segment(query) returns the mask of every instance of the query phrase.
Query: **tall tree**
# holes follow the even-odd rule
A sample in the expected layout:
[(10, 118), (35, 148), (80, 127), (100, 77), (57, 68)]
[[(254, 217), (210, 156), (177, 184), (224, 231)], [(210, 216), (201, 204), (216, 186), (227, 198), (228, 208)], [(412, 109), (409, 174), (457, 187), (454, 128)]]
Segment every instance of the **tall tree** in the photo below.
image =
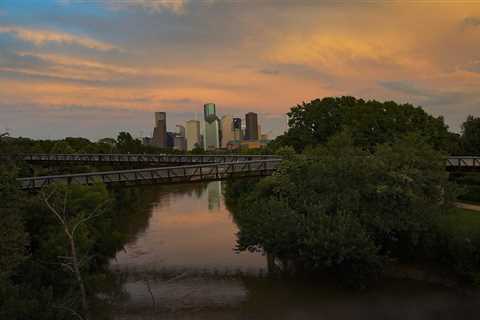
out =
[(421, 108), (406, 104), (400, 105), (394, 102), (380, 102), (373, 100), (367, 101), (350, 97), (329, 97), (322, 99), (317, 99), (292, 108), (288, 114), (289, 118), (289, 131), (275, 141), (273, 145), (280, 146), (289, 145), (294, 147), (297, 151), (301, 151), (307, 146), (313, 146), (325, 143), (331, 137), (347, 127), (351, 130), (355, 145), (365, 148), (373, 149), (377, 144), (386, 143), (391, 143), (407, 133), (415, 133), (422, 137), (438, 150), (447, 150), (450, 139), (447, 128), (442, 117), (436, 118), (428, 114)]
[(466, 153), (474, 155), (480, 155), (480, 117), (474, 117), (470, 115), (467, 119), (462, 126), (462, 142)]

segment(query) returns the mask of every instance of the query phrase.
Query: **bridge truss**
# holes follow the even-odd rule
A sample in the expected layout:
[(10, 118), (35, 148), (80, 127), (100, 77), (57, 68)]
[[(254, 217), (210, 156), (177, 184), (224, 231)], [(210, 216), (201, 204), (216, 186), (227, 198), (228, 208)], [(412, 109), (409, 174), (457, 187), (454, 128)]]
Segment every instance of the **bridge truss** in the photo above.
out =
[(107, 185), (132, 185), (155, 184), (162, 184), (197, 181), (208, 181), (221, 180), (233, 177), (254, 177), (271, 175), (278, 165), (281, 160), (277, 159), (244, 161), (184, 166), (153, 168), (87, 173), (32, 177), (18, 179), (21, 189), (28, 190), (37, 190), (53, 183), (57, 183), (89, 185), (101, 182)]

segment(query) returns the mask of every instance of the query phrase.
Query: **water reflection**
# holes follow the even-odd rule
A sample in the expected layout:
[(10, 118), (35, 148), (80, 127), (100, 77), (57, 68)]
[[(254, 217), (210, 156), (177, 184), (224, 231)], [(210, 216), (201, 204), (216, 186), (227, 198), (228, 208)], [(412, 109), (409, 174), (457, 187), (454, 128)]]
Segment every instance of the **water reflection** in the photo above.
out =
[(208, 192), (208, 207), (210, 211), (217, 211), (220, 209), (221, 205), (222, 194), (221, 187), (221, 183), (220, 181), (216, 181), (211, 183), (210, 182), (207, 186)]
[(151, 209), (151, 215), (148, 227), (131, 242), (125, 246), (125, 250), (118, 253), (115, 260), (111, 263), (113, 269), (132, 268), (138, 269), (181, 268), (216, 270), (227, 269), (254, 269), (259, 270), (265, 267), (265, 258), (257, 254), (244, 253), (238, 254), (234, 252), (237, 228), (223, 203), (221, 182), (213, 182), (208, 184), (176, 185), (160, 189)]
[(119, 252), (111, 265), (117, 276), (106, 300), (111, 302), (109, 312), (117, 319), (296, 319), (478, 319), (477, 311), (480, 306), (480, 293), (463, 294), (454, 290), (412, 281), (386, 281), (366, 291), (359, 292), (346, 290), (323, 282), (309, 282), (272, 279), (265, 276), (266, 259), (262, 255), (246, 253), (236, 254), (234, 250), (237, 228), (223, 202), (220, 182), (206, 184), (177, 185), (157, 189), (155, 199), (151, 206), (149, 223), (143, 230), (135, 235), (123, 251)]

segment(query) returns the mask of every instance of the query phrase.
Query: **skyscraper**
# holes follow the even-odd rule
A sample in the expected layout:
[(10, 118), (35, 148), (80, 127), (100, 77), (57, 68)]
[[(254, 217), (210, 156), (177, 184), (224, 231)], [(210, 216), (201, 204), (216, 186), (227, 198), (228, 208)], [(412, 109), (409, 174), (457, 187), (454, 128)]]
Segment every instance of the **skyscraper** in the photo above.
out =
[(216, 117), (216, 107), (214, 103), (208, 103), (204, 104), (204, 119), (206, 119), (210, 117)]
[(166, 148), (167, 146), (167, 141), (166, 120), (166, 113), (164, 112), (155, 112), (155, 125), (152, 140), (152, 145), (153, 145), (160, 148)]
[(186, 124), (186, 134), (187, 150), (190, 151), (197, 147), (201, 147), (200, 126), (200, 121), (194, 120), (188, 120)]
[(246, 126), (245, 139), (248, 140), (258, 140), (258, 117), (256, 113), (250, 112), (248, 113), (247, 113), (245, 117), (246, 119)]
[(216, 109), (215, 104), (211, 103), (204, 104), (204, 144), (205, 150), (212, 150), (220, 148), (219, 129), (219, 120), (216, 114)]
[(180, 125), (177, 124), (176, 127), (176, 134), (180, 136), (185, 137), (185, 131), (186, 131), (184, 126)]
[(242, 123), (241, 118), (233, 118), (233, 136), (234, 136), (233, 140), (238, 141), (242, 140)]
[(181, 125), (176, 125), (176, 131), (174, 141), (174, 149), (176, 150), (185, 151), (186, 149), (185, 129), (185, 127)]
[(226, 148), (229, 142), (233, 141), (234, 139), (233, 124), (233, 120), (232, 116), (228, 115), (224, 115), (221, 120), (222, 134), (221, 144), (222, 148)]

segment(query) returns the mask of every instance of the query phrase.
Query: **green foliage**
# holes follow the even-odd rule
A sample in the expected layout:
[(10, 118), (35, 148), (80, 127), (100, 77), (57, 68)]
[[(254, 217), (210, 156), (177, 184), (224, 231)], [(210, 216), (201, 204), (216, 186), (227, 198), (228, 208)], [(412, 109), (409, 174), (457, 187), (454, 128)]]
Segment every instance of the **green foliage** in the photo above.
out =
[(142, 145), (140, 140), (136, 139), (133, 138), (130, 134), (131, 133), (124, 132), (120, 132), (117, 138), (117, 144), (116, 142), (117, 150), (121, 153), (141, 153)]
[(294, 147), (299, 152), (308, 146), (314, 146), (325, 143), (334, 135), (347, 128), (351, 130), (355, 145), (363, 148), (372, 149), (378, 144), (391, 143), (407, 133), (415, 133), (422, 137), (437, 150), (448, 150), (453, 148), (450, 144), (455, 142), (453, 137), (449, 133), (442, 117), (435, 118), (427, 114), (422, 108), (413, 106), (409, 104), (400, 105), (394, 102), (380, 102), (373, 100), (367, 101), (350, 97), (329, 98), (317, 99), (292, 108), (288, 114), (290, 129), (286, 134), (277, 138), (271, 145), (276, 148), (287, 145)]
[(467, 153), (470, 155), (480, 155), (480, 117), (474, 117), (470, 115), (467, 119), (462, 126), (462, 137), (461, 137), (466, 154)]
[(27, 236), (25, 232), (18, 204), (21, 200), (21, 195), (17, 188), (15, 170), (11, 168), (0, 167), (0, 280), (9, 278), (17, 267), (26, 259), (26, 252)]
[(434, 247), (435, 253), (439, 260), (443, 261), (445, 265), (449, 267), (458, 274), (479, 286), (480, 286), (480, 216), (479, 212), (456, 208), (450, 211), (448, 215), (443, 216), (438, 222), (438, 231), (436, 243)]
[(67, 141), (59, 141), (55, 143), (55, 144), (52, 148), (49, 153), (58, 154), (71, 154), (75, 152), (75, 151), (70, 145)]
[(414, 135), (407, 136), (394, 143), (377, 146), (375, 154), (356, 146), (354, 136), (347, 131), (334, 136), (323, 146), (306, 150), (304, 154), (295, 156), (286, 150), (289, 155), (274, 175), (264, 179), (254, 185), (230, 184), (226, 191), (228, 202), (240, 227), (238, 242), (238, 250), (264, 250), (283, 261), (293, 261), (297, 268), (332, 273), (350, 285), (364, 285), (368, 279), (379, 274), (386, 258), (395, 258), (407, 260), (415, 258), (415, 254), (423, 247), (424, 239), (431, 237), (436, 220), (441, 216), (449, 202), (450, 189), (441, 154), (437, 152), (421, 137)]
[[(69, 244), (62, 226), (52, 212), (48, 210), (42, 196), (19, 192), (16, 182), (16, 169), (11, 167), (1, 167), (0, 175), (0, 319), (72, 319), (72, 310), (79, 310), (79, 301), (78, 284), (70, 270), (66, 266), (67, 259), (62, 258), (70, 255)], [(52, 204), (66, 220), (70, 227), (81, 221), (75, 235), (76, 244), (81, 261), (81, 270), (87, 284), (87, 291), (92, 297), (95, 293), (95, 283), (109, 259), (129, 240), (128, 235), (145, 227), (148, 220), (148, 211), (142, 208), (148, 201), (140, 202), (151, 193), (134, 189), (125, 189), (117, 191), (107, 191), (104, 185), (99, 184), (94, 186), (64, 185), (54, 185), (42, 191)]]
[(462, 201), (480, 203), (480, 173), (474, 172), (461, 172), (451, 174), (451, 179), (461, 187), (462, 191), (459, 196), (458, 199)]

